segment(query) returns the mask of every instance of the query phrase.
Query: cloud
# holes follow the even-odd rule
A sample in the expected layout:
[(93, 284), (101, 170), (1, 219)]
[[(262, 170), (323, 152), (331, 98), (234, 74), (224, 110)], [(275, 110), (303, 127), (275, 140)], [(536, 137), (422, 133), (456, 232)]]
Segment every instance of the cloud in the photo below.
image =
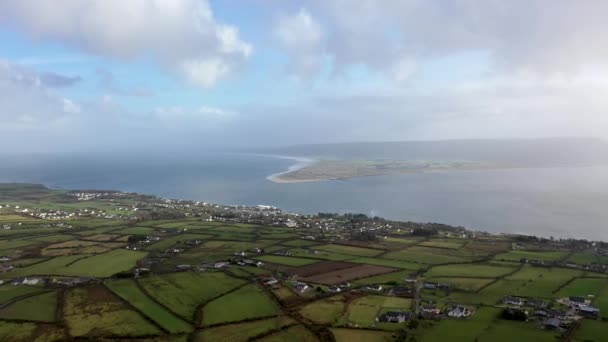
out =
[(123, 96), (146, 97), (153, 96), (154, 92), (148, 88), (142, 87), (135, 87), (125, 88), (119, 85), (112, 72), (106, 69), (102, 68), (97, 68), (96, 72), (100, 79), (100, 85), (105, 93), (114, 94)]
[(218, 80), (226, 77), (244, 64), (252, 52), (252, 46), (241, 39), (237, 28), (217, 22), (207, 0), (135, 0), (131, 1), (111, 0), (65, 0), (58, 4), (53, 0), (0, 1), (0, 22), (25, 31), (35, 38), (57, 41), (74, 48), (92, 54), (116, 59), (127, 60), (150, 58), (165, 68), (174, 71), (188, 81), (204, 88), (212, 87)]
[[(287, 27), (285, 35), (292, 44), (283, 44), (284, 51), (289, 55), (292, 64), (299, 65), (304, 61), (323, 55), (328, 56), (333, 62), (334, 72), (343, 73), (351, 67), (360, 65), (393, 76), (395, 70), (403, 70), (404, 62), (416, 65), (433, 59), (470, 52), (482, 52), (487, 53), (492, 71), (498, 73), (516, 70), (526, 70), (546, 75), (558, 73), (577, 73), (584, 65), (597, 64), (606, 64), (608, 60), (608, 44), (602, 43), (608, 31), (608, 23), (601, 14), (608, 12), (608, 1), (588, 1), (583, 4), (565, 0), (547, 2), (542, 0), (483, 1), (467, 0), (444, 1), (440, 0), (360, 0), (355, 7), (350, 0), (316, 0), (308, 3), (308, 9), (290, 17), (279, 20), (277, 30)], [(308, 20), (318, 26), (309, 32), (322, 31), (324, 40), (306, 44), (308, 31), (304, 29)], [(397, 80), (403, 81), (409, 73), (398, 73)], [(307, 48), (297, 49), (299, 41)]]
[(69, 77), (50, 72), (42, 72), (39, 76), (41, 82), (48, 87), (57, 88), (70, 87), (83, 80), (80, 76)]
[(0, 109), (0, 133), (5, 134), (17, 134), (23, 130), (34, 129), (40, 130), (49, 129), (58, 125), (62, 125), (65, 120), (80, 112), (79, 105), (55, 93), (52, 88), (59, 86), (64, 86), (67, 81), (58, 75), (51, 77), (45, 77), (33, 70), (4, 60), (0, 60)]
[(291, 60), (288, 66), (289, 72), (303, 78), (308, 78), (316, 76), (322, 71), (323, 65), (324, 50), (323, 43), (323, 32), (321, 27), (306, 9), (302, 8), (297, 13), (290, 15), (282, 15), (276, 25), (274, 33), (285, 50), (290, 55)]

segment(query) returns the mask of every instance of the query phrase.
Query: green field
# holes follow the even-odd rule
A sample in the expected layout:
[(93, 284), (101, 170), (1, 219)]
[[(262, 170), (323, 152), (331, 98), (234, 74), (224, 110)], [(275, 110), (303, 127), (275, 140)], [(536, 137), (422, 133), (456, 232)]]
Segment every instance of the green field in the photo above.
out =
[(15, 286), (8, 284), (0, 286), (0, 303), (5, 303), (8, 301), (17, 297), (32, 294), (38, 292), (44, 291), (44, 289), (38, 286)]
[(142, 292), (141, 291), (132, 280), (120, 280), (116, 281), (111, 281), (106, 283), (106, 286), (116, 294), (125, 300), (155, 322), (172, 333), (188, 332), (192, 330), (191, 326), (183, 320), (177, 317), (160, 305), (153, 301)]
[(394, 340), (391, 333), (387, 332), (369, 330), (353, 329), (336, 328), (332, 328), (331, 330), (335, 338), (336, 342), (390, 342)]
[(398, 311), (410, 311), (412, 308), (412, 300), (407, 298), (380, 296), (371, 295), (356, 299), (350, 304), (347, 312), (342, 319), (342, 323), (350, 326), (353, 325), (357, 327), (374, 327), (376, 324), (375, 319), (381, 312), (389, 310)]
[(461, 255), (457, 251), (443, 250), (437, 248), (414, 246), (403, 250), (391, 252), (383, 255), (383, 258), (400, 260), (420, 263), (425, 264), (435, 264), (469, 262), (474, 259), (470, 257)]
[(266, 256), (261, 256), (254, 258), (256, 259), (265, 262), (290, 266), (302, 266), (311, 264), (319, 262), (319, 260), (302, 258), (300, 257), (294, 257), (274, 255), (264, 255)]
[(314, 334), (303, 326), (301, 325), (296, 325), (286, 329), (280, 331), (268, 336), (262, 338), (256, 341), (265, 342), (287, 342), (285, 341), (294, 342), (314, 342), (318, 340)]
[(137, 261), (143, 258), (148, 253), (144, 252), (132, 251), (124, 249), (117, 249), (109, 252), (81, 259), (64, 268), (65, 272), (59, 274), (66, 275), (100, 277), (107, 277), (122, 271), (126, 271), (134, 267)]
[[(608, 325), (608, 274), (581, 265), (608, 263), (608, 256), (601, 255), (607, 247), (600, 242), (540, 239), (523, 236), (467, 232), (467, 238), (460, 238), (462, 230), (431, 223), (396, 222), (350, 214), (299, 215), (262, 211), (238, 206), (204, 205), (187, 201), (168, 201), (150, 196), (126, 193), (79, 201), (64, 190), (51, 190), (38, 186), (0, 185), (0, 205), (7, 203), (31, 209), (60, 209), (74, 214), (75, 219), (45, 221), (22, 216), (10, 208), (0, 208), (0, 221), (13, 225), (0, 231), (0, 277), (0, 341), (139, 341), (143, 342), (204, 341), (304, 341), (331, 340), (331, 333), (337, 342), (444, 341), (510, 342), (516, 340), (540, 342), (560, 340), (560, 332), (545, 331), (539, 318), (524, 322), (505, 321), (500, 317), (504, 295), (541, 298), (554, 308), (561, 306), (555, 301), (561, 297), (585, 296), (601, 310), (601, 320), (585, 320), (571, 333), (574, 342), (604, 341)], [(463, 304), (476, 312), (470, 318), (454, 319), (442, 316), (436, 320), (416, 319), (416, 323), (378, 323), (375, 318), (386, 311), (413, 311), (415, 299), (433, 301), (442, 311), (454, 304)], [(341, 292), (333, 294), (328, 285), (309, 283), (312, 289), (301, 294), (294, 291), (295, 282), (307, 280), (310, 272), (322, 276), (351, 284)], [(160, 242), (138, 244), (144, 251), (126, 250), (135, 235), (160, 237)], [(393, 272), (361, 278), (375, 271), (374, 267), (339, 269), (353, 264), (392, 267)], [(410, 298), (395, 297), (391, 290), (399, 285), (419, 290)], [(427, 281), (450, 283), (450, 289), (425, 289), (422, 285)], [(22, 277), (42, 279), (36, 286), (20, 285)], [(237, 265), (243, 259), (261, 260), (260, 267)], [(353, 226), (370, 227), (363, 240)], [(364, 287), (371, 283), (383, 285), (378, 293)], [(220, 269), (213, 267), (220, 260), (231, 264)], [(270, 276), (279, 280), (275, 285), (264, 285)], [(288, 219), (298, 223), (294, 228), (281, 223)], [(104, 219), (102, 211), (122, 218)], [(290, 251), (290, 256), (274, 255), (278, 251)], [(201, 244), (185, 244), (197, 238)], [(189, 265), (187, 272), (177, 265)], [(138, 211), (118, 209), (138, 207)], [(348, 264), (324, 262), (342, 261)]]
[(441, 276), (446, 277), (456, 277), (460, 276), (473, 277), (482, 277), (493, 278), (505, 275), (516, 270), (516, 267), (504, 267), (479, 264), (464, 264), (460, 265), (455, 265), (435, 266), (425, 273), (425, 277), (437, 277)]
[(501, 320), (494, 323), (487, 329), (477, 336), (477, 341), (484, 342), (511, 342), (515, 340), (524, 342), (528, 341), (533, 342), (555, 342), (559, 336), (559, 333), (542, 330), (532, 324), (528, 324), (524, 322), (520, 322)]
[(391, 267), (410, 270), (417, 270), (422, 268), (427, 265), (416, 263), (396, 260), (382, 259), (378, 258), (364, 257), (359, 257), (361, 258), (349, 259), (348, 258), (348, 262), (358, 263), (365, 264), (383, 266)]
[(45, 293), (40, 294), (22, 299), (0, 310), (0, 318), (5, 319), (28, 320), (34, 321), (49, 322), (55, 321), (57, 308), (57, 291), (50, 291)]
[(237, 290), (212, 301), (205, 305), (202, 310), (202, 321), (203, 325), (211, 325), (221, 323), (234, 322), (248, 319), (265, 317), (278, 315), (280, 312), (278, 305), (258, 287), (254, 285), (248, 285)]
[(518, 262), (522, 259), (534, 260), (543, 261), (554, 261), (563, 259), (567, 256), (567, 252), (555, 251), (510, 251), (510, 252), (499, 254), (495, 256), (494, 260), (502, 260)]
[(295, 321), (286, 317), (279, 317), (277, 318), (264, 319), (250, 322), (231, 324), (205, 329), (197, 333), (195, 340), (198, 341), (212, 341), (237, 342), (246, 341), (256, 336), (280, 329), (288, 325), (296, 323)]
[(446, 319), (434, 324), (431, 329), (425, 329), (421, 335), (420, 341), (425, 342), (460, 341), (476, 341), (476, 338), (483, 333), (500, 314), (500, 309), (488, 307), (484, 307), (477, 310), (474, 316), (465, 320), (454, 320)]
[(315, 247), (315, 249), (341, 254), (351, 255), (365, 257), (371, 257), (376, 256), (382, 253), (382, 251), (373, 249), (350, 246), (344, 245), (328, 244), (324, 245)]
[(143, 278), (138, 281), (147, 293), (172, 311), (189, 320), (193, 320), (197, 307), (201, 304), (223, 293), (227, 292), (244, 283), (244, 281), (230, 277), (223, 273), (219, 272), (211, 272), (199, 273), (183, 272), (151, 277)]
[(426, 280), (437, 282), (446, 283), (450, 284), (454, 288), (466, 291), (476, 291), (496, 280), (492, 278), (480, 278), (466, 277), (462, 278), (458, 277), (438, 277), (436, 278), (429, 278)]
[(75, 288), (67, 291), (65, 295), (64, 312), (64, 319), (71, 336), (85, 336), (89, 335), (100, 336), (114, 335), (131, 336), (142, 336), (161, 333), (159, 329), (147, 321), (139, 314), (129, 308), (115, 296), (102, 286), (91, 288)]
[(577, 330), (574, 336), (573, 341), (578, 342), (608, 342), (608, 334), (606, 333), (608, 330), (608, 322), (585, 320)]
[(591, 295), (596, 296), (600, 294), (604, 288), (608, 287), (608, 279), (586, 278), (577, 278), (572, 281), (562, 288), (557, 294), (557, 295), (561, 297), (578, 296), (586, 296)]
[(300, 309), (300, 313), (306, 318), (318, 324), (335, 324), (343, 314), (345, 307), (344, 297), (341, 295), (331, 297), (313, 302), (304, 306)]

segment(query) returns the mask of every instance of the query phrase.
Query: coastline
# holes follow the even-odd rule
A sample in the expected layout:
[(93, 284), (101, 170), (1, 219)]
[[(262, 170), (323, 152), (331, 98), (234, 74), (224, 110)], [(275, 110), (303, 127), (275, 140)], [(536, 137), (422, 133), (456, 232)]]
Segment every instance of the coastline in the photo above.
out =
[(305, 157), (284, 156), (278, 155), (265, 155), (270, 156), (275, 158), (292, 160), (296, 163), (290, 166), (289, 166), (287, 170), (269, 175), (265, 178), (268, 180), (277, 183), (300, 183), (305, 182), (314, 181), (316, 180), (304, 180), (306, 179), (298, 180), (293, 180), (281, 179), (281, 176), (304, 168), (317, 162), (319, 160)]

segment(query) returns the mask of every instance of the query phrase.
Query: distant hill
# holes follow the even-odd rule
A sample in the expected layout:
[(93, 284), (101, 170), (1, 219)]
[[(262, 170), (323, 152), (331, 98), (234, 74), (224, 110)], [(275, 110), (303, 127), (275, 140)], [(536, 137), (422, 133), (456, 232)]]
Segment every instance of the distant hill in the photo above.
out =
[(499, 163), (503, 165), (526, 166), (524, 167), (582, 165), (608, 165), (608, 144), (605, 140), (590, 138), (547, 138), (541, 139), (470, 140), (416, 141), (388, 142), (361, 142), (326, 144), (298, 145), (271, 150), (272, 153), (294, 156), (311, 157), (325, 159), (346, 159), (369, 160), (389, 159), (396, 160), (422, 160), (447, 161), (462, 160)]

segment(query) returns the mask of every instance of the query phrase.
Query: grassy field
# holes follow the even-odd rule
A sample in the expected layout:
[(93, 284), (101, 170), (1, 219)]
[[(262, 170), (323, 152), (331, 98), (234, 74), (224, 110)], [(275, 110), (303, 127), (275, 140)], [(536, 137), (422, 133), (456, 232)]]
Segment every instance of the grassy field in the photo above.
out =
[(444, 239), (430, 239), (432, 240), (422, 242), (418, 245), (420, 246), (433, 247), (451, 249), (458, 249), (462, 247), (466, 242), (466, 240)]
[(466, 320), (442, 320), (436, 323), (429, 329), (423, 331), (419, 340), (423, 342), (461, 341), (476, 341), (477, 336), (481, 335), (500, 314), (500, 309), (488, 307), (484, 307), (477, 310), (474, 316)]
[(447, 252), (437, 248), (414, 246), (403, 250), (391, 252), (384, 255), (383, 258), (400, 260), (420, 263), (425, 264), (431, 264), (454, 263), (462, 262), (463, 263), (472, 261), (472, 258), (465, 256), (460, 256), (455, 250), (452, 254), (449, 250)]
[(271, 335), (262, 338), (256, 341), (263, 342), (283, 342), (287, 341), (292, 342), (314, 342), (318, 341), (315, 335), (303, 326), (301, 325), (297, 325), (289, 328), (285, 330), (282, 330)]
[(318, 324), (329, 324), (331, 325), (338, 322), (339, 318), (343, 315), (345, 306), (344, 296), (340, 295), (335, 296), (316, 301), (306, 305), (300, 309), (300, 314), (306, 318)]
[(441, 276), (454, 277), (462, 276), (471, 277), (482, 277), (493, 278), (505, 275), (516, 270), (516, 267), (504, 267), (480, 264), (463, 264), (461, 265), (455, 265), (435, 266), (425, 273), (425, 277), (437, 277)]
[[(500, 319), (501, 299), (506, 295), (541, 298), (555, 306), (555, 298), (569, 296), (588, 296), (608, 319), (608, 275), (584, 270), (536, 266), (533, 262), (522, 263), (521, 259), (587, 264), (608, 263), (608, 257), (598, 255), (596, 249), (605, 247), (581, 242), (569, 250), (560, 242), (526, 240), (518, 237), (480, 234), (476, 238), (459, 239), (454, 232), (440, 228), (436, 236), (413, 236), (409, 228), (379, 232), (378, 239), (340, 244), (345, 231), (262, 226), (245, 224), (201, 221), (206, 213), (194, 218), (195, 206), (184, 206), (185, 219), (145, 220), (135, 224), (127, 219), (104, 219), (97, 217), (80, 217), (57, 227), (57, 221), (44, 221), (21, 216), (4, 208), (0, 210), (0, 222), (13, 224), (12, 229), (0, 229), (0, 256), (8, 257), (1, 265), (15, 267), (0, 274), (0, 279), (7, 281), (20, 277), (41, 276), (51, 278), (48, 285), (31, 286), (3, 284), (0, 289), (0, 341), (136, 340), (149, 342), (192, 341), (317, 341), (314, 332), (333, 333), (337, 342), (393, 341), (400, 329), (408, 333), (407, 341), (556, 341), (559, 334), (542, 330), (538, 320), (522, 323)], [(385, 324), (374, 321), (378, 315), (389, 310), (413, 310), (412, 299), (390, 296), (392, 286), (413, 286), (404, 279), (416, 274), (418, 287), (425, 281), (451, 283), (451, 290), (420, 290), (418, 298), (432, 300), (441, 308), (458, 302), (473, 308), (477, 313), (466, 319), (420, 320), (418, 328), (409, 328), (407, 324)], [(36, 186), (22, 193), (18, 186), (9, 186), (7, 191), (36, 200), (21, 198), (11, 203), (26, 207), (70, 210), (95, 209), (119, 215), (139, 215), (119, 208), (147, 205), (143, 198), (79, 201), (64, 196), (65, 191), (51, 191)], [(314, 264), (325, 260), (344, 261), (360, 265), (335, 273), (339, 282), (351, 278), (353, 289), (336, 295), (328, 294), (327, 285), (320, 285), (322, 290), (295, 294), (292, 280), (283, 278), (291, 268)], [(585, 320), (571, 340), (579, 342), (606, 340), (607, 322)], [(176, 266), (184, 263), (194, 266), (226, 260), (234, 262), (228, 269), (178, 273)], [(136, 252), (125, 249), (132, 235), (157, 236), (162, 240), (145, 246), (146, 252)], [(392, 267), (397, 271), (361, 279), (347, 275), (361, 269), (361, 265)], [(63, 286), (52, 280), (56, 276), (99, 278), (86, 285)], [(235, 252), (247, 252), (246, 258), (264, 261), (263, 267), (237, 266)], [(376, 294), (359, 288), (368, 284), (382, 284), (384, 292)], [(148, 267), (151, 272), (133, 280), (131, 270), (136, 267)], [(272, 288), (259, 285), (270, 274), (281, 281)], [(322, 278), (299, 275), (314, 287)], [(273, 255), (277, 250), (289, 250), (293, 256)], [(203, 240), (202, 244), (190, 246), (184, 242), (193, 239)], [(162, 253), (173, 246), (184, 249), (174, 253)], [(253, 253), (252, 248), (264, 248), (264, 253)], [(0, 200), (6, 195), (0, 183)], [(144, 210), (156, 210), (153, 203)], [(316, 240), (305, 239), (310, 235), (316, 236)]]
[(391, 333), (387, 332), (368, 330), (352, 329), (336, 328), (332, 328), (331, 331), (333, 334), (336, 342), (389, 342), (394, 340)]
[(4, 303), (8, 301), (17, 297), (43, 291), (44, 289), (38, 286), (15, 286), (8, 284), (0, 286), (0, 303)]
[(160, 333), (159, 329), (147, 321), (139, 314), (129, 308), (115, 296), (102, 286), (90, 288), (75, 288), (66, 292), (64, 306), (64, 319), (71, 336), (85, 336), (89, 335), (98, 336), (118, 335), (119, 336), (138, 336), (156, 334)]
[(395, 260), (384, 259), (368, 257), (359, 257), (361, 258), (349, 259), (348, 258), (348, 262), (359, 263), (373, 265), (392, 267), (397, 268), (411, 270), (417, 270), (427, 265), (422, 264), (410, 262)]
[(586, 278), (577, 278), (572, 281), (562, 288), (557, 294), (557, 295), (561, 297), (576, 296), (586, 296), (591, 295), (596, 296), (600, 294), (604, 288), (608, 287), (608, 279)]
[(212, 301), (207, 304), (203, 307), (202, 318), (203, 325), (211, 325), (221, 323), (234, 322), (247, 319), (257, 318), (278, 315), (280, 312), (278, 305), (270, 298), (258, 287), (254, 285), (248, 285), (237, 290)]
[(57, 298), (57, 291), (51, 291), (44, 293), (22, 299), (0, 310), (0, 318), (5, 319), (28, 320), (46, 322), (52, 322), (56, 320)]
[(555, 342), (559, 336), (559, 333), (542, 330), (532, 324), (528, 324), (524, 322), (509, 321), (505, 320), (501, 320), (494, 323), (487, 329), (485, 331), (478, 335), (476, 340), (482, 342), (510, 342), (514, 341), (529, 342)]
[(341, 254), (351, 255), (365, 257), (371, 257), (376, 256), (382, 253), (382, 251), (378, 250), (371, 249), (352, 246), (340, 245), (330, 244), (315, 247), (315, 249)]
[(603, 318), (608, 318), (608, 286), (606, 287), (605, 287), (593, 301), (593, 305), (597, 307), (601, 310), (600, 313)]
[(64, 267), (64, 271), (59, 274), (66, 275), (101, 277), (107, 277), (120, 272), (128, 270), (134, 267), (137, 261), (143, 258), (148, 253), (144, 252), (132, 251), (124, 249), (117, 249), (106, 253), (97, 255), (90, 257), (81, 259), (66, 267)]
[(354, 281), (354, 283), (359, 284), (385, 284), (393, 282), (397, 283), (401, 283), (413, 272), (410, 270), (401, 270), (403, 271), (398, 271), (376, 276), (369, 277), (360, 279)]
[(138, 281), (147, 293), (172, 311), (191, 321), (196, 313), (197, 306), (223, 293), (227, 292), (244, 283), (243, 280), (232, 278), (221, 272), (213, 272), (199, 273), (183, 272), (143, 278)]
[(476, 291), (496, 280), (492, 278), (475, 278), (445, 277), (438, 277), (436, 278), (428, 278), (429, 281), (441, 282), (450, 284), (454, 288), (461, 290), (468, 291)]
[(563, 259), (567, 256), (567, 252), (555, 251), (509, 251), (509, 252), (496, 255), (494, 259), (499, 260), (513, 261), (518, 262), (522, 259), (534, 260), (543, 261), (554, 261)]
[(573, 341), (578, 342), (587, 342), (591, 341), (596, 342), (608, 342), (608, 334), (605, 332), (608, 332), (608, 322), (585, 320), (577, 330), (574, 336)]
[(211, 328), (205, 329), (197, 333), (195, 340), (198, 341), (212, 341), (235, 342), (239, 342), (246, 341), (252, 338), (286, 326), (295, 323), (295, 321), (286, 317), (279, 317), (249, 322), (232, 324)]
[(294, 266), (294, 267), (307, 265), (319, 262), (319, 260), (302, 258), (300, 257), (294, 257), (274, 255), (264, 255), (266, 256), (261, 256), (254, 258), (261, 261), (290, 266)]
[(0, 340), (5, 341), (28, 342), (33, 341), (32, 337), (37, 328), (37, 325), (33, 323), (19, 323), (0, 321)]
[(116, 281), (111, 281), (106, 283), (106, 286), (116, 294), (125, 300), (155, 322), (167, 330), (173, 333), (189, 332), (193, 329), (189, 324), (174, 315), (145, 295), (136, 285), (133, 280), (120, 280)]
[(155, 250), (160, 251), (165, 250), (171, 247), (180, 242), (184, 242), (190, 240), (194, 240), (196, 239), (201, 240), (206, 239), (211, 237), (211, 235), (195, 234), (178, 234), (180, 235), (171, 236), (151, 245), (151, 246), (146, 249), (151, 250)]
[(389, 310), (402, 311), (410, 311), (412, 307), (412, 300), (407, 298), (380, 296), (371, 295), (356, 299), (350, 304), (347, 312), (341, 320), (342, 323), (349, 325), (353, 325), (357, 327), (372, 327), (376, 326), (375, 318), (383, 311)]
[(315, 241), (308, 240), (296, 239), (297, 240), (292, 240), (285, 242), (282, 243), (282, 245), (293, 247), (306, 247), (316, 245), (320, 244), (319, 243)]

